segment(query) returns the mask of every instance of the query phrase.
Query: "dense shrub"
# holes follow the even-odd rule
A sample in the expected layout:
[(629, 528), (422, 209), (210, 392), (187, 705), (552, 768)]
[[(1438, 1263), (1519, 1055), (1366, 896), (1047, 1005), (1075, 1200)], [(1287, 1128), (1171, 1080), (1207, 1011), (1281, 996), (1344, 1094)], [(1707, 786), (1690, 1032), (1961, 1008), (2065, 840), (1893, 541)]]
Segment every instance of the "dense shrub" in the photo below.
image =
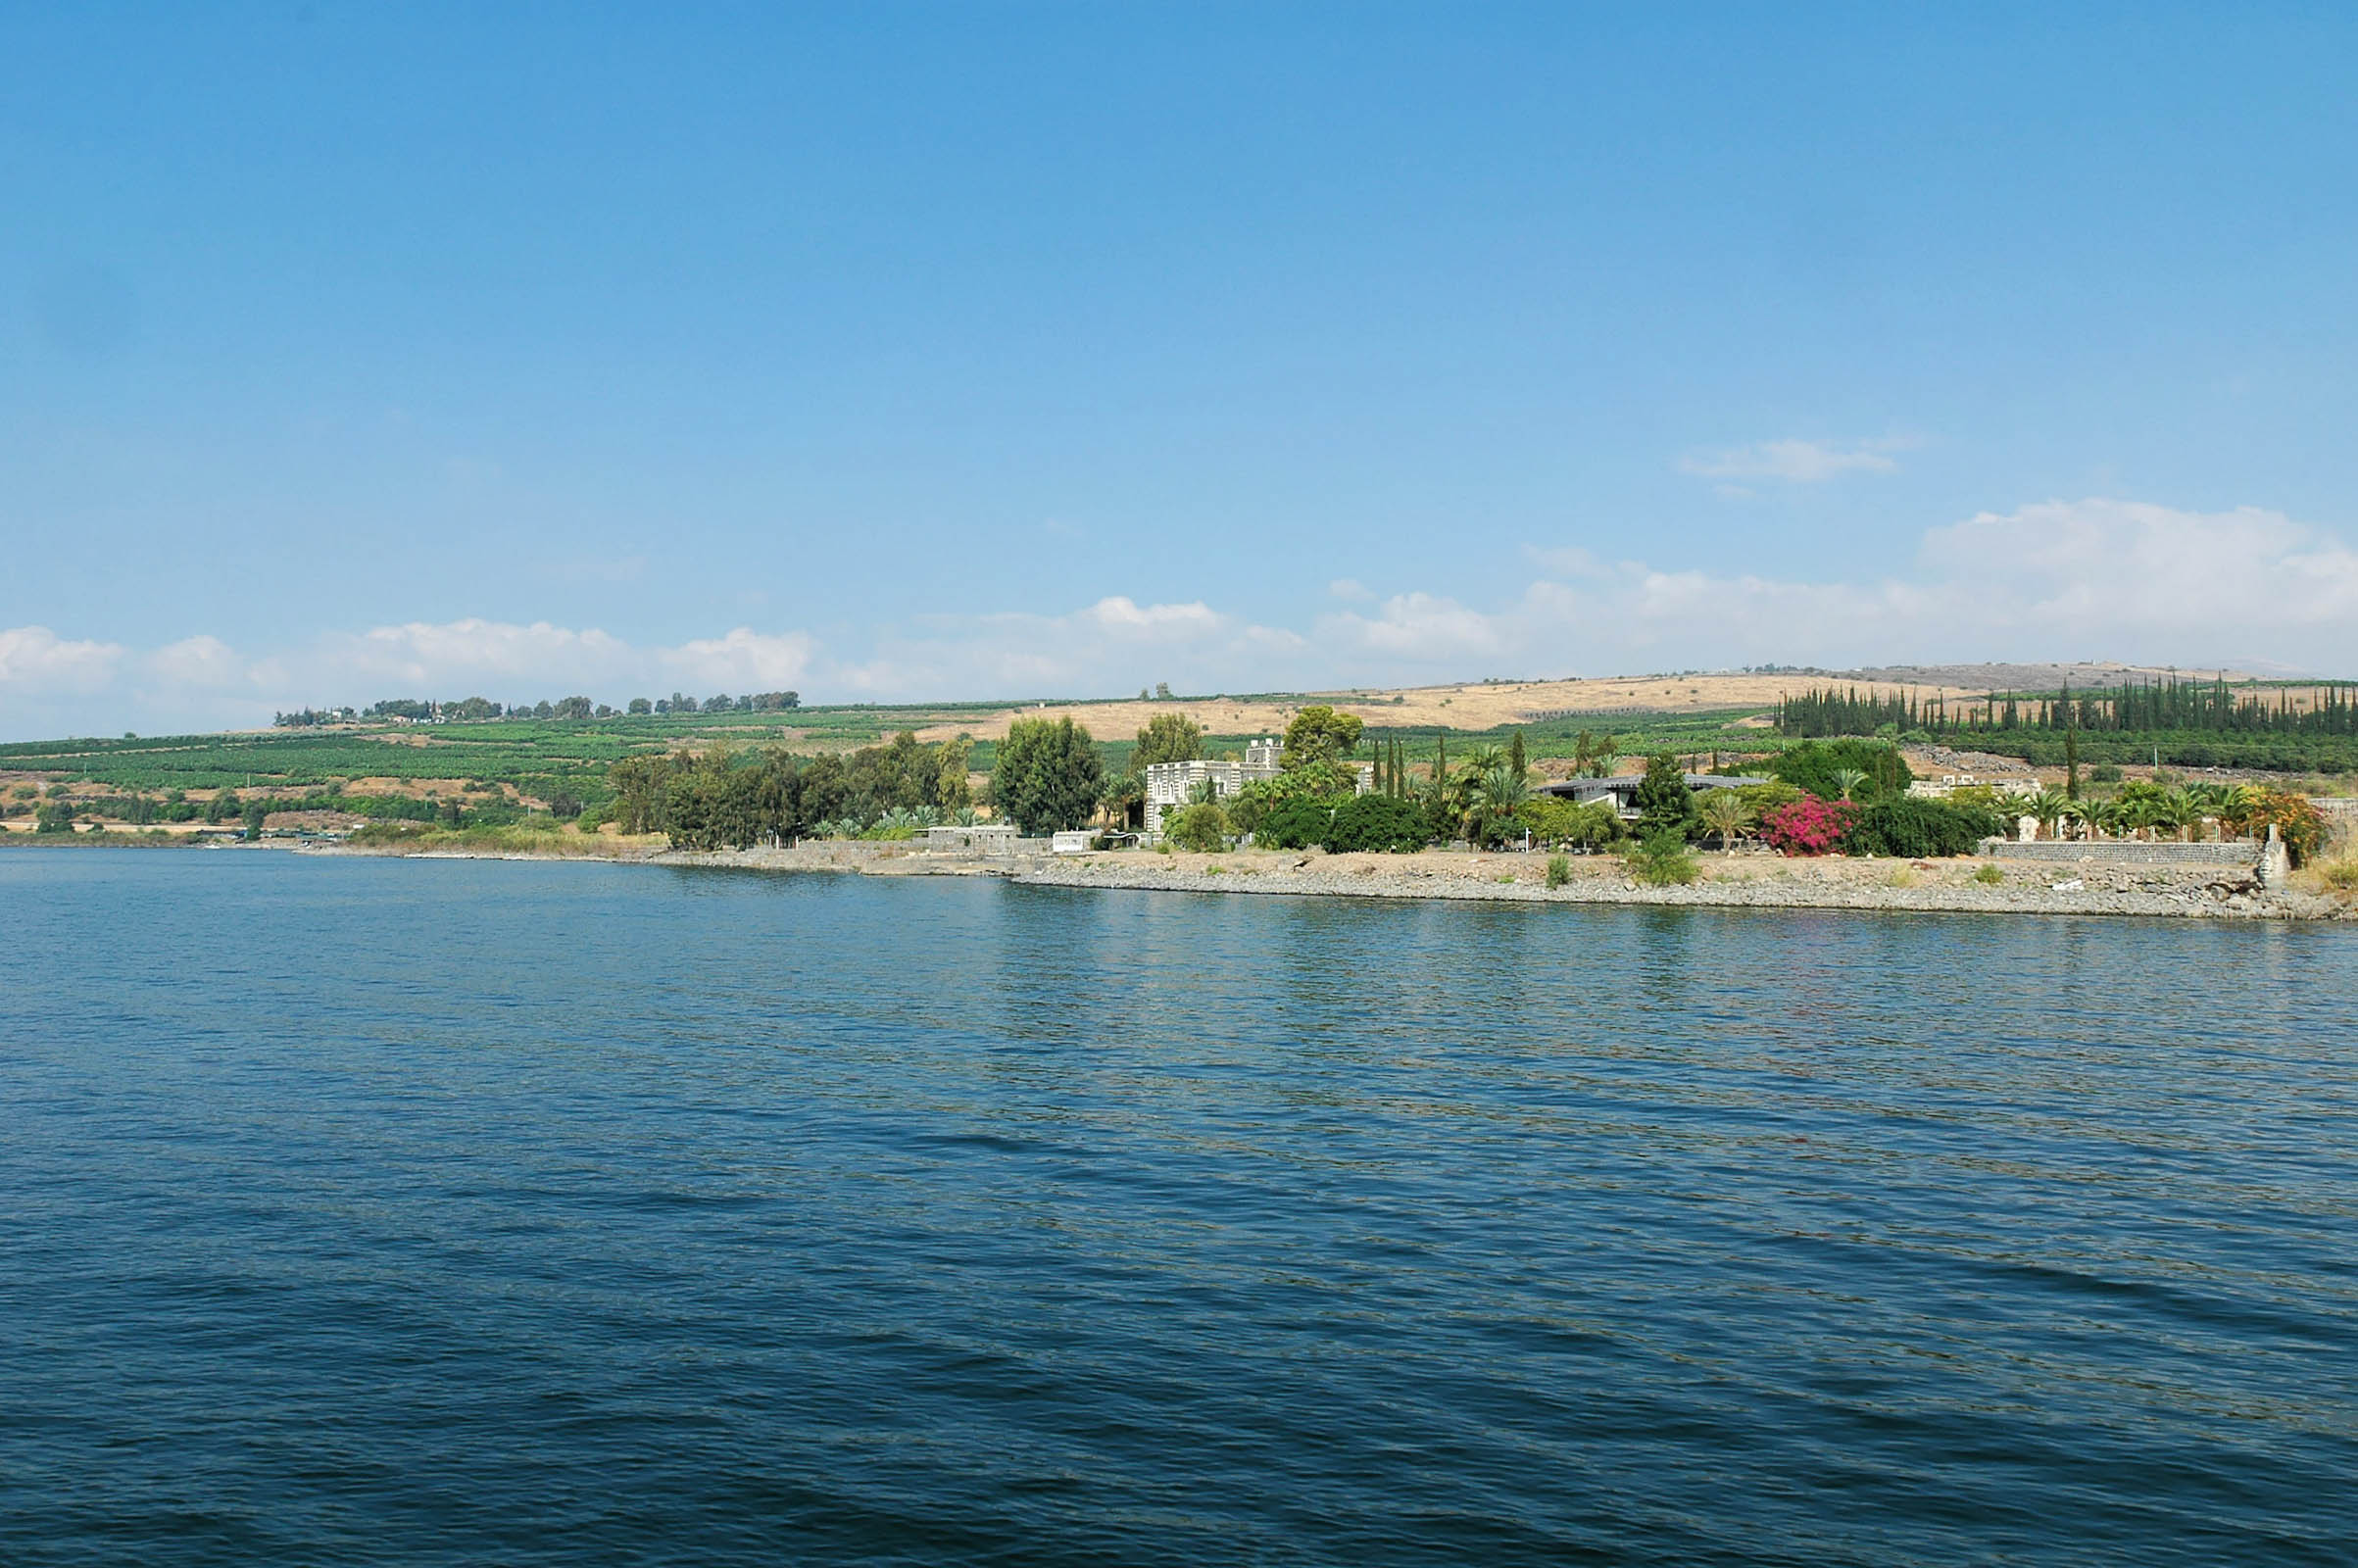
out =
[(1677, 827), (1664, 827), (1646, 836), (1623, 852), (1633, 879), (1649, 886), (1685, 885), (1695, 881), (1699, 873), (1697, 862), (1688, 849), (1685, 834)]
[(1337, 813), (1335, 808), (1326, 801), (1306, 795), (1275, 802), (1262, 810), (1253, 830), (1256, 847), (1288, 850), (1302, 849), (1327, 841)]
[[(1415, 803), (1382, 795), (1359, 795), (1334, 810), (1324, 846), (1334, 853), (1364, 851), (1410, 853), (1422, 849), (1430, 842), (1426, 814)], [(1256, 834), (1256, 844), (1263, 842)]]
[(2267, 789), (2257, 791), (2242, 814), (2247, 832), (2262, 839), (2273, 822), (2295, 860), (2305, 860), (2316, 854), (2326, 837), (2326, 826), (2322, 813), (2305, 797), (2286, 791)]
[(1973, 853), (1982, 839), (2004, 834), (2004, 821), (1993, 811), (1942, 801), (1902, 797), (1876, 802), (1857, 811), (1842, 835), (1841, 846), (1845, 853), (1914, 858), (1957, 856)]
[(1759, 833), (1761, 840), (1787, 856), (1820, 856), (1830, 854), (1840, 845), (1857, 809), (1846, 802), (1830, 802), (1806, 795), (1802, 800), (1769, 809), (1760, 814)]
[[(1275, 777), (1251, 781), (1225, 806), (1237, 830), (1254, 833), (1256, 843), (1263, 843), (1262, 821), (1286, 803), (1306, 799), (1324, 804), (1329, 810), (1356, 795), (1357, 774), (1333, 761), (1316, 761), (1283, 771)], [(1302, 843), (1314, 843), (1323, 837), (1323, 824), (1317, 833)]]
[(1518, 808), (1516, 817), (1529, 828), (1535, 840), (1544, 845), (1578, 844), (1592, 848), (1612, 843), (1623, 835), (1623, 826), (1617, 811), (1607, 803), (1577, 804), (1554, 796), (1538, 796)]

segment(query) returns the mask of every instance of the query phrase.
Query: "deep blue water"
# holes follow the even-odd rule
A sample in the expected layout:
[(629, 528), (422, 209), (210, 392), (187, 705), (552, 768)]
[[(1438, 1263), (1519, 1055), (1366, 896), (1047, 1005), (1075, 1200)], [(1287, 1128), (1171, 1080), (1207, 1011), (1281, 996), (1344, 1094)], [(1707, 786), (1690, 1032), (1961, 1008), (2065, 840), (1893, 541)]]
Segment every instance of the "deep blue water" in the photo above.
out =
[(24, 850), (0, 855), (0, 1560), (12, 1564), (554, 1563), (2342, 1562), (2358, 1557), (2358, 936), (2345, 927), (1304, 902), (540, 864), (309, 858), (270, 854)]

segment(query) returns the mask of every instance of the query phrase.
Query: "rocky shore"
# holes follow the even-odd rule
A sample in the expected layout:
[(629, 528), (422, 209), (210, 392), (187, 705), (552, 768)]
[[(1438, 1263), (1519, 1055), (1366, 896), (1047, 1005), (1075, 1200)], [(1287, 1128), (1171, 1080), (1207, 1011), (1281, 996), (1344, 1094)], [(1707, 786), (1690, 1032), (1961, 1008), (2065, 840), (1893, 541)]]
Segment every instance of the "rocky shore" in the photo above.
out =
[(649, 863), (731, 866), (773, 871), (836, 871), (887, 876), (988, 875), (1029, 886), (1173, 892), (1559, 904), (2280, 919), (2358, 919), (2358, 907), (2337, 898), (2264, 887), (2248, 872), (2197, 867), (2067, 865), (2002, 866), (1994, 884), (1976, 879), (1990, 860), (1791, 860), (1772, 856), (1701, 857), (1702, 878), (1686, 886), (1646, 887), (1630, 880), (1613, 857), (1578, 858), (1568, 884), (1547, 888), (1545, 856), (1430, 853), (1412, 856), (1239, 853), (1213, 856), (1118, 853), (998, 860), (892, 852), (892, 846), (817, 844), (786, 849), (652, 856)]

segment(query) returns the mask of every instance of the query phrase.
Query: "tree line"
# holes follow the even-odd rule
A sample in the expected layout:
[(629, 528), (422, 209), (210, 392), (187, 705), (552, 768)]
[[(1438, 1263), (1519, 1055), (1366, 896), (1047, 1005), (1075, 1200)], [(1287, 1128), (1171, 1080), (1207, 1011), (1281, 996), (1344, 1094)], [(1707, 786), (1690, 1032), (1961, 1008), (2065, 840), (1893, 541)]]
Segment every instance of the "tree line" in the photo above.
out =
[(2105, 732), (2207, 732), (2223, 734), (2358, 737), (2358, 685), (2333, 682), (2307, 688), (2305, 701), (2287, 687), (2268, 693), (2231, 687), (2220, 677), (2207, 682), (2170, 677), (2074, 693), (2067, 682), (2055, 693), (1990, 694), (1978, 699), (1919, 698), (1913, 693), (1886, 697), (1850, 690), (1820, 689), (1782, 699), (1776, 715), (1781, 733), (1799, 738), (1873, 734), (1888, 725), (1932, 736), (2020, 730)]
[(906, 730), (885, 745), (803, 759), (777, 747), (740, 753), (724, 747), (622, 759), (608, 768), (612, 816), (626, 834), (665, 833), (680, 847), (694, 849), (743, 848), (803, 838), (869, 834), (906, 837), (923, 825), (972, 812), (967, 767), (972, 744), (963, 737), (929, 746)]
[(789, 711), (801, 708), (800, 693), (789, 690), (737, 696), (718, 694), (702, 699), (676, 692), (666, 698), (633, 698), (620, 710), (580, 695), (506, 706), (480, 696), (451, 701), (399, 698), (379, 700), (366, 708), (306, 709), (273, 714), (275, 727), (310, 727), (366, 721), (476, 722), (503, 719), (565, 720), (574, 721), (633, 716)]

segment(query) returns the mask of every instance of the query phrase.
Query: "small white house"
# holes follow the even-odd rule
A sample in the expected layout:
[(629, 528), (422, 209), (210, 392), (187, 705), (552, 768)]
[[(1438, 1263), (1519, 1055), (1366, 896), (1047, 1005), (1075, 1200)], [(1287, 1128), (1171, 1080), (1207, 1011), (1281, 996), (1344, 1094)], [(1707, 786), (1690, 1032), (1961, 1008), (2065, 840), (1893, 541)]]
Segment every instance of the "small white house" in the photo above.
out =
[(1062, 830), (1053, 833), (1051, 845), (1051, 855), (1075, 855), (1089, 852), (1097, 835), (1091, 830)]

